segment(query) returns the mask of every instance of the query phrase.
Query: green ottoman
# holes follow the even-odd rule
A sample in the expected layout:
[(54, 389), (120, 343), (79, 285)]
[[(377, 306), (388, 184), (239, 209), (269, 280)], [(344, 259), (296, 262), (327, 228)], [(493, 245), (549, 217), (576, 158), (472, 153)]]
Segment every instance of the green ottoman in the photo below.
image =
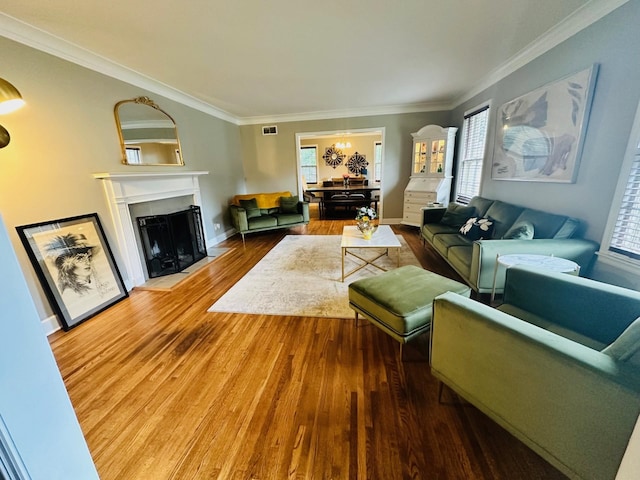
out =
[(435, 297), (448, 291), (470, 297), (470, 288), (466, 285), (415, 266), (404, 266), (375, 276), (355, 281), (349, 285), (349, 305), (355, 311), (356, 325), (359, 313), (402, 344), (416, 337), (430, 328), (432, 313), (432, 304)]

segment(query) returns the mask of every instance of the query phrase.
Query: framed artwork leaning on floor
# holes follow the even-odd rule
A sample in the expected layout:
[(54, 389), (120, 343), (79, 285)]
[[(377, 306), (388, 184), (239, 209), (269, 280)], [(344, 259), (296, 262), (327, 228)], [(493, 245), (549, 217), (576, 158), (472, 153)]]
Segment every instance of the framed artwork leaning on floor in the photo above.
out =
[(101, 225), (96, 213), (15, 227), (45, 292), (65, 331), (75, 326), (128, 296), (126, 289)]

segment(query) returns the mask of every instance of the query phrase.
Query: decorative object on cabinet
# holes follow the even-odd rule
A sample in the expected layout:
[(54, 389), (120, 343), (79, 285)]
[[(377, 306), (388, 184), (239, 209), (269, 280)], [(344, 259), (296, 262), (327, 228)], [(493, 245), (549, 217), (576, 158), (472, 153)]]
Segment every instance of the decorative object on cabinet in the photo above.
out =
[(147, 96), (117, 102), (114, 108), (114, 113), (122, 151), (122, 163), (129, 165), (148, 165), (183, 166), (184, 162), (176, 125), (172, 117)]
[(429, 125), (422, 128), (417, 132), (412, 134), (413, 139), (411, 175), (408, 185), (405, 187), (402, 224), (420, 227), (422, 219), (422, 208), (427, 207), (436, 203), (446, 206), (449, 202), (452, 180), (452, 161), (457, 127), (444, 128), (437, 125)]
[(322, 158), (325, 160), (325, 164), (331, 166), (335, 169), (337, 166), (341, 165), (346, 155), (342, 153), (342, 151), (334, 145), (326, 148), (325, 153)]
[(45, 292), (65, 331), (95, 315), (128, 296), (127, 292), (96, 212), (80, 216), (16, 227), (16, 229)]
[(576, 179), (598, 68), (597, 63), (586, 69), (535, 90), (502, 105), (498, 113), (492, 172), (492, 179), (499, 180), (567, 183), (574, 183)]
[(366, 160), (366, 156), (361, 154), (356, 151), (353, 155), (351, 155), (347, 161), (346, 166), (349, 172), (356, 175), (360, 175), (363, 170), (365, 170), (369, 163)]
[[(10, 113), (22, 107), (25, 103), (19, 91), (9, 82), (1, 78), (0, 79), (0, 114), (5, 114)], [(0, 148), (6, 147), (10, 142), (10, 134), (4, 127), (0, 125)]]

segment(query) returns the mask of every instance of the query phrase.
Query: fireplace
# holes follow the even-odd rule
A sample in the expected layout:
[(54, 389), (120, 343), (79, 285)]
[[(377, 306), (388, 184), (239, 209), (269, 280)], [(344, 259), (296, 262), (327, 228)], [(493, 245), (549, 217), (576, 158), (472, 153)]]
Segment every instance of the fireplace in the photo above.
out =
[(201, 219), (200, 208), (192, 205), (188, 209), (166, 214), (138, 217), (137, 221), (149, 279), (180, 272), (206, 256), (206, 250)]
[[(198, 177), (209, 173), (205, 171), (179, 171), (164, 172), (98, 173), (94, 174), (94, 178), (100, 180), (103, 185), (117, 245), (123, 265), (123, 277), (128, 290), (136, 286), (144, 284), (147, 280), (145, 273), (145, 265), (142, 248), (138, 246), (138, 230), (135, 218), (138, 216), (151, 215), (168, 211), (164, 209), (160, 212), (141, 212), (136, 215), (132, 215), (131, 209), (147, 202), (153, 202), (169, 199), (190, 199), (179, 207), (184, 210), (190, 205), (202, 206)], [(208, 239), (206, 228), (203, 229), (203, 238)]]

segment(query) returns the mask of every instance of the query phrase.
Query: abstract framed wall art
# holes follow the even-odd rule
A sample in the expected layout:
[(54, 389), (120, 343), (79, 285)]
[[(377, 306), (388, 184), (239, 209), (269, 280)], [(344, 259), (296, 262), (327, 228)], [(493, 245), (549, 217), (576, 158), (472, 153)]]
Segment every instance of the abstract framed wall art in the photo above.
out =
[(110, 248), (106, 240), (102, 226), (96, 213), (16, 227), (16, 229), (45, 292), (65, 331), (66, 331), (128, 296), (126, 289)]
[(556, 81), (503, 104), (497, 113), (497, 122), (492, 170), (492, 179), (499, 180), (568, 183), (574, 183), (576, 179), (599, 65), (595, 64), (588, 68)]

